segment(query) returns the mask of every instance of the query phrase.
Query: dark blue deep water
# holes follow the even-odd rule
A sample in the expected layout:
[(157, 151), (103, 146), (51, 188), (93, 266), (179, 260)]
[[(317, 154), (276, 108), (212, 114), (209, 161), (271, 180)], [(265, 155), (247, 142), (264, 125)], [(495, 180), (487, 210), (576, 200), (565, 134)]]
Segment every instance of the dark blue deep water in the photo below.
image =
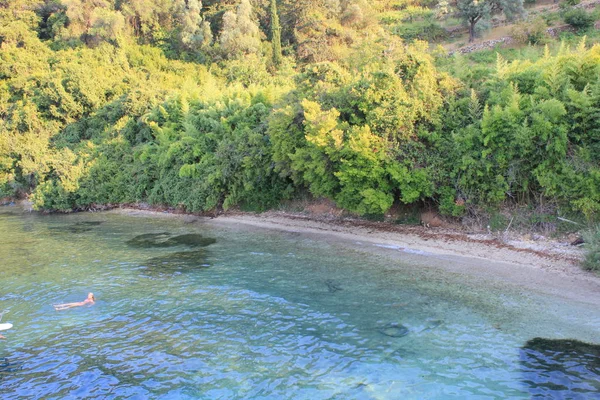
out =
[[(47, 216), (21, 212), (14, 207), (1, 207), (0, 212), (0, 311), (7, 310), (2, 321), (15, 324), (0, 342), (0, 398), (5, 399), (157, 398), (164, 399), (521, 399), (537, 398), (586, 399), (600, 398), (600, 311), (592, 306), (536, 294), (512, 287), (471, 281), (469, 277), (446, 272), (411, 261), (363, 251), (360, 244), (352, 245), (304, 235), (203, 222), (185, 223), (183, 219), (102, 213)], [(82, 300), (93, 291), (97, 300), (95, 305), (56, 312), (51, 304)]]

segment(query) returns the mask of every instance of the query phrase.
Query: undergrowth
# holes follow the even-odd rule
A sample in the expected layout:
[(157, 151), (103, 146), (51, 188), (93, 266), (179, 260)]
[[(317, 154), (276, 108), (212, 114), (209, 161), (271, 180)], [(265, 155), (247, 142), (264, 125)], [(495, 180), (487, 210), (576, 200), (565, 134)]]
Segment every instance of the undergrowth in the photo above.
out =
[(585, 242), (586, 254), (585, 258), (582, 264), (584, 269), (592, 271), (600, 271), (600, 225), (597, 225), (596, 227), (589, 230), (583, 234)]

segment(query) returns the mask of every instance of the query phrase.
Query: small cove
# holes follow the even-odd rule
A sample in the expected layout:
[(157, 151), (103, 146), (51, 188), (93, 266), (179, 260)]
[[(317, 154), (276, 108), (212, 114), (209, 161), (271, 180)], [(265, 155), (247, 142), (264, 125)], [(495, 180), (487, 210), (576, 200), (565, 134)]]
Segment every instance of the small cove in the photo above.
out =
[[(295, 233), (202, 223), (185, 224), (182, 220), (105, 213), (44, 216), (4, 207), (0, 216), (0, 256), (0, 308), (9, 310), (2, 320), (15, 325), (0, 346), (0, 390), (5, 398), (268, 398), (355, 398), (359, 399), (432, 398), (529, 398), (536, 396), (578, 398), (599, 398), (597, 347), (577, 347), (556, 341), (570, 339), (600, 345), (600, 312), (594, 307), (491, 282), (483, 287), (482, 281), (418, 264), (419, 254), (396, 259), (364, 252), (359, 245), (342, 244)], [(55, 313), (52, 303), (82, 300), (92, 290), (98, 300), (95, 305)], [(132, 246), (132, 239), (157, 233), (158, 246)], [(189, 242), (196, 234), (208, 240)], [(530, 342), (538, 337), (554, 341)]]

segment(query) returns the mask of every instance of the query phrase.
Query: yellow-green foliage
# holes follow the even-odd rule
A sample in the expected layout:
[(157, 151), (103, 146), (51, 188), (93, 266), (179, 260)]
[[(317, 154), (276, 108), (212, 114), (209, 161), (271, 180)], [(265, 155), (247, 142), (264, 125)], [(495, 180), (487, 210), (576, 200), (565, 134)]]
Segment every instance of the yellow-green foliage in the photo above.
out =
[(417, 165), (412, 157), (405, 153), (417, 143), (416, 133), (420, 127), (435, 121), (446, 96), (450, 95), (455, 86), (452, 79), (436, 71), (431, 59), (418, 44), (395, 50), (394, 58), (373, 60), (360, 71), (348, 71), (338, 65), (325, 63), (307, 67), (298, 77), (298, 91), (294, 100), (274, 113), (270, 121), (269, 133), (273, 142), (277, 170), (284, 176), (290, 176), (298, 185), (306, 185), (315, 196), (324, 196), (333, 199), (342, 207), (361, 214), (382, 214), (390, 208), (396, 198), (408, 203), (433, 195), (433, 182), (428, 178), (427, 165)]
[[(452, 184), (463, 199), (473, 203), (483, 202), (498, 203), (510, 198), (527, 203), (540, 196), (547, 196), (592, 218), (600, 211), (599, 180), (598, 152), (600, 148), (600, 126), (597, 119), (600, 106), (600, 46), (586, 47), (583, 40), (576, 49), (562, 48), (555, 56), (546, 51), (545, 56), (535, 61), (521, 61), (507, 62), (498, 56), (496, 75), (485, 84), (490, 88), (486, 106), (481, 118), (468, 118), (453, 130), (451, 142), (445, 143), (449, 156)], [(467, 103), (463, 103), (463, 113), (468, 116)]]
[(549, 39), (549, 35), (547, 31), (548, 26), (545, 20), (540, 15), (536, 18), (531, 20), (526, 20), (519, 23), (515, 24), (511, 30), (511, 35), (515, 41), (525, 44), (545, 44)]
[[(0, 189), (1, 195), (31, 195), (36, 207), (55, 210), (80, 209), (96, 204), (146, 202), (202, 211), (238, 206), (263, 210), (301, 190), (329, 198), (343, 208), (361, 214), (383, 214), (396, 202), (437, 204), (443, 213), (459, 216), (472, 206), (494, 207), (505, 201), (536, 205), (539, 201), (580, 212), (596, 220), (600, 209), (600, 46), (569, 48), (522, 60), (491, 59), (483, 53), (469, 57), (487, 61), (488, 66), (473, 68), (464, 57), (436, 64), (425, 42), (407, 44), (379, 27), (377, 15), (408, 15), (418, 23), (432, 23), (425, 5), (412, 1), (277, 1), (284, 58), (274, 57), (262, 29), (268, 28), (270, 0), (245, 1), (239, 10), (230, 2), (168, 2), (137, 1), (138, 9), (130, 1), (102, 2), (17, 0), (0, 2)], [(246, 25), (222, 24), (228, 10)], [(436, 67), (445, 63), (453, 68), (454, 78)]]
[[(77, 176), (81, 167), (77, 160), (70, 160), (67, 151), (55, 148), (55, 144), (76, 143), (83, 139), (101, 140), (113, 136), (115, 128), (125, 128), (128, 121), (140, 116), (170, 93), (181, 90), (193, 90), (213, 80), (203, 67), (174, 61), (169, 61), (156, 49), (133, 45), (117, 48), (108, 44), (103, 44), (94, 49), (87, 48), (52, 51), (30, 30), (19, 20), (12, 24), (13, 31), (2, 30), (2, 49), (0, 53), (0, 97), (7, 100), (0, 106), (3, 116), (0, 121), (1, 149), (0, 175), (3, 191), (8, 194), (15, 191), (27, 192), (47, 178), (57, 179), (66, 192), (73, 192), (77, 187), (64, 182), (63, 176)], [(75, 170), (68, 172), (68, 164)]]

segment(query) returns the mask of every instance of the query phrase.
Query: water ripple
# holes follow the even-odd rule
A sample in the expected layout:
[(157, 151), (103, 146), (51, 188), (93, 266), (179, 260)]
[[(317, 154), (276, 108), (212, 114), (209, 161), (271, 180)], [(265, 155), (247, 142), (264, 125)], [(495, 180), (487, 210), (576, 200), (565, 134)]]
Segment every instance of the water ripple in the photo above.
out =
[[(594, 398), (599, 369), (590, 358), (575, 354), (559, 357), (537, 347), (523, 350), (523, 343), (532, 337), (525, 328), (542, 333), (552, 331), (563, 335), (598, 327), (598, 310), (572, 313), (565, 323), (526, 305), (523, 297), (471, 287), (452, 276), (429, 276), (427, 271), (391, 265), (321, 243), (292, 236), (212, 230), (197, 224), (193, 228), (175, 221), (151, 220), (106, 216), (101, 224), (84, 224), (86, 215), (29, 217), (26, 230), (18, 216), (0, 217), (2, 232), (15, 232), (9, 240), (0, 240), (0, 255), (6, 256), (0, 268), (0, 309), (9, 308), (8, 320), (15, 325), (0, 344), (0, 390), (3, 399), (37, 398), (60, 399), (99, 398), (223, 399), (246, 398), (332, 399), (511, 398), (549, 397)], [(144, 233), (168, 231), (174, 235), (198, 234), (217, 238), (216, 242), (194, 254), (168, 248), (132, 248), (125, 241)], [(81, 300), (91, 290), (98, 299), (95, 305), (56, 312), (50, 304)], [(381, 326), (406, 328), (405, 335), (382, 335)], [(86, 226), (85, 232), (71, 233), (72, 227)]]

